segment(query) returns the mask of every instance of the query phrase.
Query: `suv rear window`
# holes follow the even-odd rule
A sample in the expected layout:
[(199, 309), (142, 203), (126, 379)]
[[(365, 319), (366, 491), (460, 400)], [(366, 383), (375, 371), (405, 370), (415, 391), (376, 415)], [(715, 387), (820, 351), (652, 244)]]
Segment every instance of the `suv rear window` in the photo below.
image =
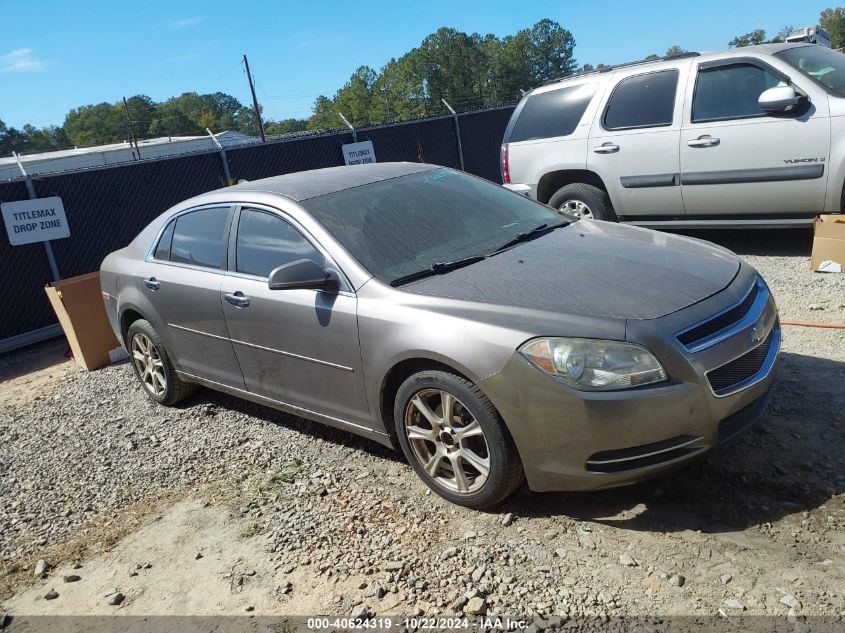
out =
[(674, 108), (679, 73), (674, 68), (625, 78), (617, 84), (610, 98), (604, 114), (604, 127), (608, 130), (663, 126), (672, 125)]
[(509, 141), (514, 142), (570, 135), (575, 130), (596, 90), (596, 83), (587, 83), (529, 95), (516, 122)]

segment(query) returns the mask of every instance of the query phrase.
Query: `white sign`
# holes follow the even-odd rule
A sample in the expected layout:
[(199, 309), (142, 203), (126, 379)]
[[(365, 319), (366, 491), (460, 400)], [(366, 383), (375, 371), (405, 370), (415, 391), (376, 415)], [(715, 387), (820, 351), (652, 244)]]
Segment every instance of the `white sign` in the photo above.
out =
[(21, 245), (69, 237), (70, 233), (61, 197), (49, 197), (15, 202), (7, 202), (0, 205), (9, 240), (12, 245)]
[(377, 163), (375, 155), (372, 141), (363, 141), (358, 143), (344, 144), (342, 147), (346, 165), (355, 165), (373, 163)]

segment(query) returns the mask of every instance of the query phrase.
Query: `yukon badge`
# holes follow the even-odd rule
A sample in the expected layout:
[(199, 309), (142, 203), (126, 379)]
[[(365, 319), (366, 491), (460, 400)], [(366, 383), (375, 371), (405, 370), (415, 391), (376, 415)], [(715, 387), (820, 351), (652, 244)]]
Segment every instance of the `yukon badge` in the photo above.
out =
[(814, 158), (798, 158), (784, 159), (784, 163), (788, 164), (807, 163), (814, 163), (825, 162), (825, 157), (818, 158)]

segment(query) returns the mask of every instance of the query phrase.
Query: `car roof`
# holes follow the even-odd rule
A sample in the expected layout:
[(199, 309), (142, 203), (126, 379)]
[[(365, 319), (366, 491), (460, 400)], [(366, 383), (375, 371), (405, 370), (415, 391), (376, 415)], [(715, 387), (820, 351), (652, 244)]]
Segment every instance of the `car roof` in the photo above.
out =
[(227, 188), (225, 192), (257, 192), (281, 195), (298, 202), (352, 188), (407, 175), (442, 168), (441, 166), (421, 163), (393, 162), (334, 167), (291, 173), (243, 183)]
[(784, 42), (780, 43), (761, 44), (702, 53), (694, 52), (689, 52), (671, 56), (647, 60), (643, 60), (609, 66), (600, 69), (577, 73), (546, 82), (545, 86), (564, 84), (568, 82), (590, 76), (609, 76), (613, 71), (633, 67), (644, 67), (686, 58), (696, 58), (700, 61), (707, 61), (729, 57), (739, 57), (753, 53), (759, 53), (771, 55), (786, 49), (810, 46), (816, 45), (805, 42)]

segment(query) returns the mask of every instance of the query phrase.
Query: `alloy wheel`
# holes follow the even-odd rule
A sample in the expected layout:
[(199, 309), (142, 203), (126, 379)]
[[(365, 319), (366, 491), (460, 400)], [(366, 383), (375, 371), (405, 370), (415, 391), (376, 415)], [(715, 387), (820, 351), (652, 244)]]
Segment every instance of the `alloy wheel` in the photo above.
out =
[(568, 213), (577, 217), (582, 218), (593, 219), (594, 217), (592, 212), (588, 205), (579, 200), (567, 200), (560, 205), (559, 209), (564, 212)]
[(484, 432), (479, 423), (462, 402), (446, 391), (434, 389), (426, 389), (418, 392), (410, 399), (405, 414), (405, 430), (413, 455), (435, 483), (447, 490), (460, 494), (472, 494), (483, 487), (490, 473), (490, 452)]
[(162, 396), (166, 391), (167, 383), (162, 360), (154, 344), (145, 334), (139, 332), (133, 335), (131, 344), (132, 358), (144, 387), (155, 396)]

